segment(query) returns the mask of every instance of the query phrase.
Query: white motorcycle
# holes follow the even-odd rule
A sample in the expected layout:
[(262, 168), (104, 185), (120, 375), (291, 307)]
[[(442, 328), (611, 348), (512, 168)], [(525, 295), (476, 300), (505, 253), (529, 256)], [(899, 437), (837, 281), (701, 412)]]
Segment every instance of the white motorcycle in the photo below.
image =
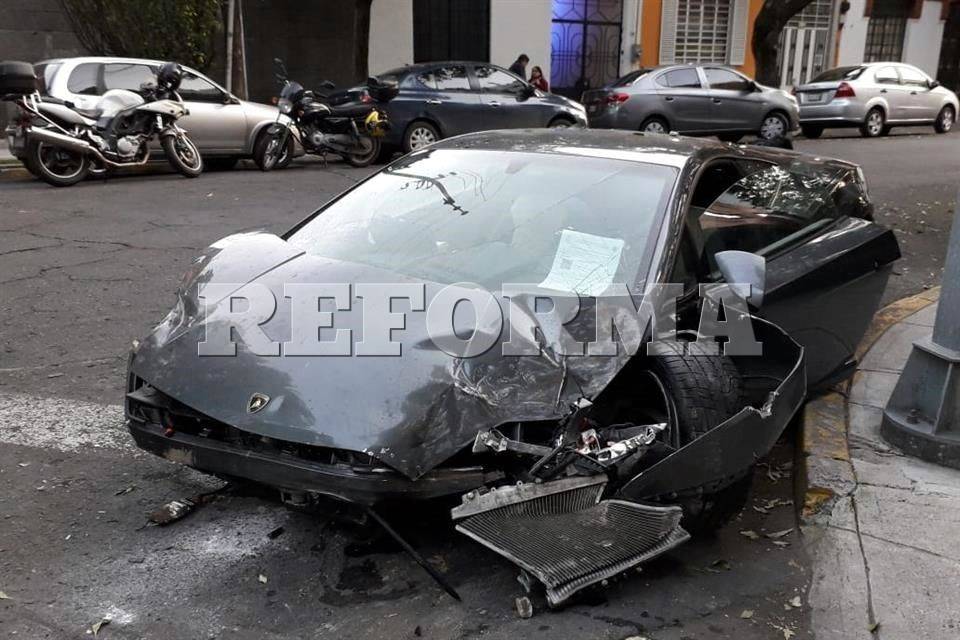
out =
[(80, 110), (70, 103), (41, 97), (35, 90), (29, 93), (24, 89), (36, 87), (32, 65), (25, 63), (4, 63), (0, 81), (0, 91), (8, 100), (13, 96), (22, 114), (19, 123), (26, 142), (26, 166), (34, 174), (53, 186), (70, 186), (82, 180), (91, 172), (108, 172), (113, 169), (144, 165), (149, 159), (150, 142), (157, 136), (171, 166), (184, 176), (194, 178), (203, 171), (203, 160), (195, 144), (175, 122), (189, 112), (177, 92), (183, 71), (176, 63), (166, 63), (158, 69), (156, 85), (143, 85), (140, 93), (119, 89), (106, 91), (93, 110)]

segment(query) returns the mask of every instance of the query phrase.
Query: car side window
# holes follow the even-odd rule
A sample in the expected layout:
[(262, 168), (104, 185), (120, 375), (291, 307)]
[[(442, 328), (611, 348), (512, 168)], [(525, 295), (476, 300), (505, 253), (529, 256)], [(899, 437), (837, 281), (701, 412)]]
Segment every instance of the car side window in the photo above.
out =
[(137, 92), (144, 83), (156, 83), (156, 74), (152, 68), (144, 64), (128, 63), (111, 63), (104, 65), (104, 85), (107, 90), (120, 89)]
[(71, 93), (83, 95), (100, 95), (99, 83), (98, 78), (101, 65), (98, 63), (83, 63), (74, 68), (68, 79), (68, 89)]
[(490, 93), (517, 93), (521, 91), (524, 84), (519, 78), (507, 72), (491, 66), (476, 66), (475, 72), (482, 91)]
[(178, 92), (183, 100), (188, 101), (215, 103), (223, 103), (224, 99), (224, 93), (218, 88), (210, 82), (188, 71), (184, 71)]
[(899, 68), (902, 83), (906, 85), (924, 87), (928, 86), (928, 78), (920, 71), (911, 67), (903, 66)]
[(750, 89), (751, 85), (750, 81), (736, 73), (727, 69), (706, 67), (704, 70), (707, 81), (711, 89), (741, 91), (746, 91)]
[(894, 67), (883, 67), (876, 70), (874, 77), (877, 84), (899, 84), (899, 78), (897, 71)]
[(465, 91), (470, 90), (470, 85), (466, 67), (461, 65), (451, 65), (436, 68), (432, 71), (436, 84), (436, 88), (441, 91)]
[(672, 88), (701, 88), (699, 76), (696, 70), (692, 68), (686, 68), (684, 69), (678, 69), (666, 72), (657, 77), (656, 82), (662, 86)]
[(433, 71), (427, 71), (416, 74), (414, 83), (412, 84), (412, 88), (423, 89), (437, 90), (437, 80)]
[(737, 163), (743, 173), (742, 177), (724, 190), (708, 205), (702, 208), (691, 205), (689, 223), (700, 257), (701, 268), (706, 274), (716, 270), (715, 254), (721, 251), (734, 250), (761, 253), (814, 223), (839, 217), (842, 213), (835, 191), (849, 171), (836, 167), (822, 167), (803, 162), (794, 162), (783, 166), (756, 161), (742, 161)]

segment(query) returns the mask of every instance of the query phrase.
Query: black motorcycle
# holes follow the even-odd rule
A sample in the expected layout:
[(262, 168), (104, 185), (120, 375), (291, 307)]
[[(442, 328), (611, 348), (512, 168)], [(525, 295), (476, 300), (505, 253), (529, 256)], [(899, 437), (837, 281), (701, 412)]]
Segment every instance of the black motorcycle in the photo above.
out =
[[(368, 79), (359, 104), (331, 105), (327, 93), (306, 90), (301, 84), (290, 80), (283, 62), (276, 58), (277, 78), (282, 87), (277, 103), (279, 110), (277, 122), (269, 127), (266, 135), (260, 137), (254, 149), (253, 159), (263, 172), (285, 166), (292, 156), (293, 139), (299, 142), (306, 153), (324, 156), (329, 153), (337, 154), (353, 166), (360, 167), (368, 166), (380, 155), (382, 138), (390, 126), (385, 112), (375, 105), (385, 103), (397, 96), (398, 88), (395, 83), (384, 83), (373, 77)], [(321, 87), (328, 92), (336, 87), (331, 82), (324, 82)]]

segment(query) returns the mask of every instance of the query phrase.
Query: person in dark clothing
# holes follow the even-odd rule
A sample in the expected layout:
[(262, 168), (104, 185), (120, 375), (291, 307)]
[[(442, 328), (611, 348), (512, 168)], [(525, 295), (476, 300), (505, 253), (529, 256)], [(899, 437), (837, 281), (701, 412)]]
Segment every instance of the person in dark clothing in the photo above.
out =
[(531, 71), (530, 84), (539, 90), (545, 92), (549, 92), (549, 84), (543, 75), (542, 70), (539, 66), (534, 66)]
[(509, 67), (509, 71), (514, 74), (525, 80), (527, 79), (526, 72), (526, 67), (529, 61), (529, 57), (525, 54), (521, 53), (515, 62)]

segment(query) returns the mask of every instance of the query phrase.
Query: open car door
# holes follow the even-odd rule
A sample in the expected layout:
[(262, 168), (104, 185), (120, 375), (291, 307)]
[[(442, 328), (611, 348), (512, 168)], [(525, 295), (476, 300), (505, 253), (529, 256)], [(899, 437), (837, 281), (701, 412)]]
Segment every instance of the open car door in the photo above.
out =
[[(789, 156), (779, 164), (756, 160), (717, 160), (704, 171), (693, 196), (688, 225), (700, 261), (701, 281), (722, 280), (714, 256), (725, 250), (747, 251), (764, 257), (766, 261), (763, 302), (757, 314), (779, 326), (805, 348), (808, 388), (823, 386), (850, 372), (855, 364), (853, 355), (880, 303), (894, 261), (901, 255), (894, 233), (872, 221), (872, 213), (859, 172), (848, 165)], [(719, 188), (703, 181), (722, 175), (729, 181), (737, 171), (742, 176), (704, 207), (695, 206), (704, 193), (715, 193)]]

